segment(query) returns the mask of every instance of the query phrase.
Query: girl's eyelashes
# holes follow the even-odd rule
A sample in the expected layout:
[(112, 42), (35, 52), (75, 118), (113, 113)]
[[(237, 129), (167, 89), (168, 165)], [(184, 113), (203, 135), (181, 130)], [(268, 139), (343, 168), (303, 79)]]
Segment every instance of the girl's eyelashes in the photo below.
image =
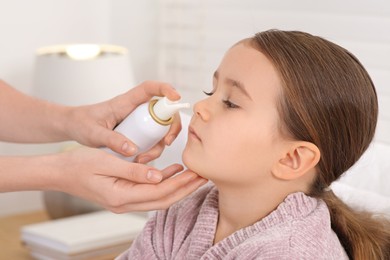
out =
[[(228, 99), (225, 100), (222, 100), (223, 103), (226, 108), (231, 109), (236, 109), (241, 107), (233, 103)], [(208, 96), (211, 96), (215, 93), (211, 91), (212, 92), (208, 92), (204, 91), (202, 92)]]
[(203, 91), (204, 94), (208, 96), (210, 96), (214, 94), (214, 92), (213, 91), (209, 92)]
[(235, 109), (240, 108), (239, 106), (235, 104), (228, 100), (224, 100), (221, 102), (223, 102), (225, 106), (229, 109)]

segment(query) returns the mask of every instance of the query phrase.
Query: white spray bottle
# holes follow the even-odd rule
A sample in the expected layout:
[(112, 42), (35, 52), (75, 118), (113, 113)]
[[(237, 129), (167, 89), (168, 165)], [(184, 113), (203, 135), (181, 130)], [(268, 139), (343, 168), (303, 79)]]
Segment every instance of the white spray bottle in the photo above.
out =
[(154, 99), (147, 103), (142, 104), (126, 117), (114, 130), (122, 134), (131, 140), (138, 148), (137, 154), (130, 157), (126, 157), (107, 148), (102, 148), (105, 150), (125, 160), (132, 162), (137, 155), (148, 150), (158, 143), (167, 133), (173, 121), (174, 114), (183, 108), (190, 108), (190, 103), (180, 103), (177, 101), (170, 101), (168, 98), (164, 97), (160, 99)]

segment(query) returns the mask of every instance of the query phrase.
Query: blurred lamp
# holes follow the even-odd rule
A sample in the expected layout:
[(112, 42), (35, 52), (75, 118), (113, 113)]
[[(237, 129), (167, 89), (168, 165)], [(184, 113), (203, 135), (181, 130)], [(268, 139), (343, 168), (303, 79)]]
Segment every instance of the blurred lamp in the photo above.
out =
[(66, 105), (84, 105), (104, 101), (124, 92), (125, 92), (135, 85), (128, 52), (125, 48), (119, 46), (109, 45), (87, 44), (71, 44), (69, 45), (59, 45), (43, 47), (37, 50), (34, 78), (34, 94), (38, 97), (50, 101)]

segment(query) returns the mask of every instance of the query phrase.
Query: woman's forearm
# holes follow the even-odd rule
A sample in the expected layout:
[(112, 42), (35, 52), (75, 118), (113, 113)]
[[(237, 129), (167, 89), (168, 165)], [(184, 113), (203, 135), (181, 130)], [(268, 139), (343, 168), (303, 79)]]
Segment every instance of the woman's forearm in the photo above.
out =
[(41, 156), (1, 156), (0, 159), (0, 192), (22, 191), (29, 190), (59, 190), (56, 185), (60, 183), (58, 177), (62, 175), (58, 173), (59, 169), (58, 160), (59, 155), (43, 155)]
[(64, 123), (66, 119), (67, 112), (70, 108), (54, 104), (23, 94), (0, 80), (0, 119), (1, 123), (0, 134), (0, 140), (9, 142), (30, 143), (37, 143), (48, 142), (63, 141), (68, 139), (64, 130)]

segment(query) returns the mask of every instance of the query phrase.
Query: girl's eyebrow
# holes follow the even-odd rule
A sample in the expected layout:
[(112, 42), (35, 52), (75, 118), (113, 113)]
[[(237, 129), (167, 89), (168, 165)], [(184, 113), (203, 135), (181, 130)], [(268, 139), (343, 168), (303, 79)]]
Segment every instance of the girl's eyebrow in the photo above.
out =
[[(231, 86), (236, 87), (247, 97), (251, 100), (252, 100), (251, 96), (250, 96), (245, 87), (243, 83), (239, 81), (229, 78), (225, 78), (224, 80), (227, 85)], [(213, 76), (214, 78), (214, 79), (218, 80), (219, 75), (218, 71), (215, 71)]]

